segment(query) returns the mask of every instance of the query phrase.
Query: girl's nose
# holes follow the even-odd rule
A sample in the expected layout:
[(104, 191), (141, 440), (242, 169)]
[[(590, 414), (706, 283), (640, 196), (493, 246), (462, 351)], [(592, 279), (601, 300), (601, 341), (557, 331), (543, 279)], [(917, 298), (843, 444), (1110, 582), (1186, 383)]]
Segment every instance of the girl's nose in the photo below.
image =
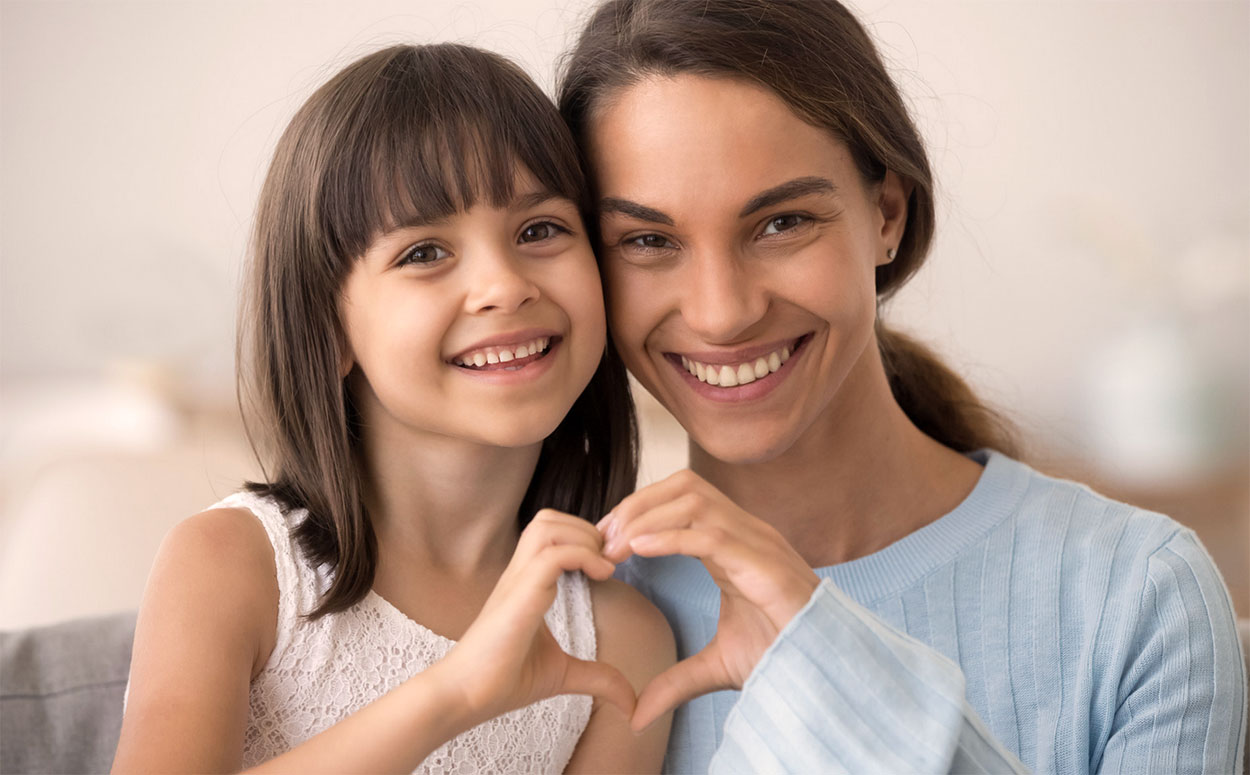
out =
[(728, 343), (740, 340), (748, 329), (762, 319), (767, 309), (767, 294), (759, 281), (744, 267), (742, 262), (727, 252), (719, 252), (714, 255), (702, 255), (687, 263), (679, 283), (680, 307), (683, 320), (692, 331), (709, 343)]
[(469, 274), (469, 285), (466, 297), (466, 310), (471, 313), (496, 312), (511, 313), (538, 299), (540, 295), (540, 289), (525, 272), (522, 261), (507, 251), (497, 250), (488, 255), (483, 252), (474, 257), (473, 266)]

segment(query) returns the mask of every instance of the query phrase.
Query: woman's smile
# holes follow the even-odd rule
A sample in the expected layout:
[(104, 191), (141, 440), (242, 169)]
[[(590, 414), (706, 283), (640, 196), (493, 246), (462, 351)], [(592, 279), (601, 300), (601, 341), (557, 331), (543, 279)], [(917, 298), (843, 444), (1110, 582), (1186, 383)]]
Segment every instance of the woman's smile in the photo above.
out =
[(771, 394), (791, 373), (812, 335), (808, 333), (798, 337), (730, 352), (705, 351), (693, 352), (667, 352), (664, 356), (677, 371), (677, 376), (698, 395), (713, 401), (736, 403), (755, 401)]
[(868, 388), (876, 351), (873, 332), (876, 315), (875, 271), (901, 231), (905, 197), (893, 179), (880, 183), (865, 181), (845, 145), (831, 134), (804, 121), (770, 91), (741, 81), (681, 75), (647, 77), (620, 93), (595, 116), (590, 137), (599, 199), (604, 274), (613, 338), (630, 371), (685, 427), (697, 445), (719, 459), (740, 462), (772, 459), (805, 437), (829, 439), (832, 428), (844, 428), (869, 389), (889, 393), (884, 383)]

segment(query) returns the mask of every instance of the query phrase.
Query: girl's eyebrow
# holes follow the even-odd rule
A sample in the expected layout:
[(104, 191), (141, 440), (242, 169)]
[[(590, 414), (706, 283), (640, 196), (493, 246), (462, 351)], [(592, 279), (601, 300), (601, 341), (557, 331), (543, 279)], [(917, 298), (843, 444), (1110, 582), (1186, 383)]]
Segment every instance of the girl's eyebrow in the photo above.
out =
[[(509, 209), (520, 210), (532, 208), (554, 199), (567, 199), (563, 195), (547, 191), (534, 191), (515, 196), (507, 206)], [(445, 215), (434, 217), (423, 217), (419, 215), (414, 215), (386, 229), (384, 235), (404, 230), (444, 224), (451, 220), (452, 215)]]
[(561, 195), (548, 191), (536, 191), (518, 195), (514, 197), (510, 205), (510, 209), (528, 209), (539, 205), (553, 199), (566, 198)]

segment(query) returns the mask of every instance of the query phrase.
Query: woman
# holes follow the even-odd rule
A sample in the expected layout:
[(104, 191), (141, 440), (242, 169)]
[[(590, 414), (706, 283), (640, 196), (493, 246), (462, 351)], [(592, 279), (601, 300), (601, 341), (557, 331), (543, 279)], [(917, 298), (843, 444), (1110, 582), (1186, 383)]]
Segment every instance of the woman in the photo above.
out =
[(613, 336), (630, 370), (691, 435), (691, 468), (628, 497), (602, 524), (610, 560), (629, 560), (626, 575), (668, 615), (683, 661), (655, 679), (638, 698), (635, 728), (678, 705), (666, 764), (670, 771), (1208, 771), (1234, 771), (1245, 735), (1245, 680), (1227, 591), (1194, 534), (1166, 518), (1107, 500), (1080, 486), (1047, 478), (1011, 458), (1011, 439), (962, 382), (919, 345), (879, 324), (875, 309), (918, 270), (934, 234), (933, 185), (923, 145), (870, 40), (850, 12), (832, 0), (614, 0), (597, 9), (565, 65), (560, 107), (584, 147), (599, 198), (601, 253)]

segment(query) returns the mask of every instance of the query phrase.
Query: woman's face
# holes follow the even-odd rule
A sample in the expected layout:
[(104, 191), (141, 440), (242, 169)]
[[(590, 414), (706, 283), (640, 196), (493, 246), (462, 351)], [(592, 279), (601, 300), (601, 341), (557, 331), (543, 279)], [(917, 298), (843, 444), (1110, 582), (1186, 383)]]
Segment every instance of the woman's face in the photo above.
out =
[(869, 404), (864, 391), (887, 390), (876, 354), (874, 269), (901, 240), (907, 196), (893, 173), (877, 184), (865, 184), (843, 142), (802, 120), (770, 91), (741, 81), (681, 75), (650, 78), (608, 97), (591, 124), (591, 154), (600, 200), (603, 265), (609, 317), (618, 347), (633, 375), (677, 417), (701, 449), (727, 463), (771, 460), (810, 433), (834, 432), (846, 413)]

